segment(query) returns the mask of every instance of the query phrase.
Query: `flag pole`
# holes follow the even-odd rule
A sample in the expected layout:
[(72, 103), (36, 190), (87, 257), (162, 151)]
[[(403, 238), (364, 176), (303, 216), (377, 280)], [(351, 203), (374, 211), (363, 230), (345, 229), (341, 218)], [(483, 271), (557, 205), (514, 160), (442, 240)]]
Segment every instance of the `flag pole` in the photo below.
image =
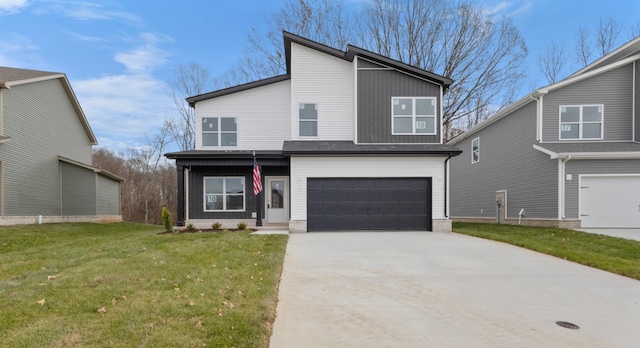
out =
[(255, 151), (253, 151), (253, 168), (252, 172), (253, 184), (253, 190), (255, 198), (256, 218), (256, 226), (262, 226), (262, 199), (263, 195), (260, 193), (263, 191), (262, 182), (262, 174), (260, 168), (257, 163), (255, 155)]

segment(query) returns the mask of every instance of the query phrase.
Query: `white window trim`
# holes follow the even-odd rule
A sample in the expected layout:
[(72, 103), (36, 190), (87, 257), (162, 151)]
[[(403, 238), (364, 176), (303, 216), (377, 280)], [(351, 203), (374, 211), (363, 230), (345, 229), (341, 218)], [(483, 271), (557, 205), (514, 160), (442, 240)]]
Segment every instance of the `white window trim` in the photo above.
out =
[[(203, 179), (203, 184), (202, 188), (203, 196), (203, 212), (246, 212), (246, 177), (242, 176), (230, 176), (226, 177), (214, 176), (204, 176)], [(244, 191), (242, 195), (243, 199), (243, 205), (242, 210), (230, 210), (226, 209), (226, 199), (227, 195), (226, 190), (226, 179), (236, 179), (241, 178), (242, 180)], [(223, 198), (223, 210), (207, 210), (206, 207), (207, 200), (206, 185), (206, 179), (223, 179), (223, 190), (222, 194)]]
[[(218, 147), (231, 148), (238, 147), (238, 121), (237, 117), (228, 117), (210, 116), (200, 118), (200, 130), (201, 138), (200, 142), (203, 147), (211, 148)], [(203, 119), (213, 119), (213, 118), (217, 119), (218, 125), (218, 131), (205, 131), (202, 125)], [(228, 119), (235, 119), (236, 129), (235, 131), (221, 131), (221, 121), (223, 118)], [(204, 145), (203, 139), (205, 133), (209, 134), (216, 133), (218, 134), (218, 145)], [(233, 134), (236, 133), (236, 145), (222, 145), (222, 134)]]
[[(605, 112), (603, 104), (580, 104), (578, 105), (560, 105), (558, 111), (559, 109), (558, 118), (559, 123), (558, 130), (558, 139), (561, 140), (575, 141), (576, 140), (604, 140), (604, 118)], [(601, 113), (602, 118), (600, 122), (583, 122), (583, 107), (601, 107), (602, 112)], [(579, 107), (579, 122), (562, 122), (561, 115), (561, 111), (563, 107)], [(600, 138), (583, 138), (583, 124), (601, 124), (600, 131)], [(562, 138), (562, 123), (567, 124), (579, 124), (579, 134), (578, 138)]]
[[(479, 137), (475, 137), (471, 142), (471, 163), (474, 164), (478, 163), (480, 160), (480, 155), (479, 157), (480, 151)], [(474, 145), (473, 145), (477, 140), (477, 150), (474, 151), (473, 149)], [(474, 152), (477, 152), (477, 160), (474, 161)]]
[[(438, 112), (437, 97), (407, 97), (395, 96), (391, 98), (391, 125), (392, 135), (419, 135), (417, 136), (426, 135), (437, 135), (438, 123)], [(407, 115), (399, 115), (396, 117), (406, 117), (404, 118), (412, 117), (412, 133), (401, 133), (395, 132), (394, 127), (394, 122), (395, 116), (393, 112), (393, 101), (396, 99), (411, 99), (413, 112), (411, 116)], [(429, 99), (434, 101), (434, 115), (416, 115), (415, 112), (416, 108), (415, 106), (416, 100), (420, 99)], [(416, 121), (416, 117), (433, 117), (433, 128), (435, 130), (431, 133), (417, 133), (415, 127)]]
[[(319, 124), (319, 103), (315, 102), (299, 102), (298, 105), (298, 138), (305, 139), (309, 139), (318, 138), (319, 136), (320, 131)], [(314, 120), (308, 120), (300, 119), (300, 105), (304, 105), (302, 104), (311, 104), (315, 105), (316, 109), (316, 119)], [(317, 134), (313, 136), (305, 136), (300, 134), (300, 128), (301, 130), (300, 123), (302, 122), (316, 122), (316, 126)]]

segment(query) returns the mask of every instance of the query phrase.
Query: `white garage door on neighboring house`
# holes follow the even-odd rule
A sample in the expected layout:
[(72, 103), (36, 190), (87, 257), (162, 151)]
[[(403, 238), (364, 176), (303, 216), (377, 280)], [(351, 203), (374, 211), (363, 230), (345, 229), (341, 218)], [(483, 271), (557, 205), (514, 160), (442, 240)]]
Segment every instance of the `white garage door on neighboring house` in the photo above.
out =
[(580, 177), (580, 216), (582, 228), (640, 228), (640, 175), (628, 176), (623, 175), (617, 176), (588, 176), (584, 175)]

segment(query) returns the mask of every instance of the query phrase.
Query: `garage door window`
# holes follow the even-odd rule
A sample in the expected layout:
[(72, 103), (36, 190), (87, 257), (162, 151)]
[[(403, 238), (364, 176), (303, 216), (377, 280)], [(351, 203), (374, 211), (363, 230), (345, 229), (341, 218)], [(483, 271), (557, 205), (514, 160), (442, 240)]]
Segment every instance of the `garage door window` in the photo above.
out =
[(204, 211), (210, 212), (227, 211), (245, 211), (245, 197), (244, 193), (245, 181), (245, 177), (204, 177)]

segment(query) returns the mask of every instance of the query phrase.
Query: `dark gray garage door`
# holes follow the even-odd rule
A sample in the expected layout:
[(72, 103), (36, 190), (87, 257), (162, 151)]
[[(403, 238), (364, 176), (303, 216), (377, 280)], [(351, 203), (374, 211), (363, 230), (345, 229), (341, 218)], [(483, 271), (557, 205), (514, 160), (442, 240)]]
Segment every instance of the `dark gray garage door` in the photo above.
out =
[(431, 230), (431, 178), (309, 178), (307, 185), (307, 231), (374, 230)]

